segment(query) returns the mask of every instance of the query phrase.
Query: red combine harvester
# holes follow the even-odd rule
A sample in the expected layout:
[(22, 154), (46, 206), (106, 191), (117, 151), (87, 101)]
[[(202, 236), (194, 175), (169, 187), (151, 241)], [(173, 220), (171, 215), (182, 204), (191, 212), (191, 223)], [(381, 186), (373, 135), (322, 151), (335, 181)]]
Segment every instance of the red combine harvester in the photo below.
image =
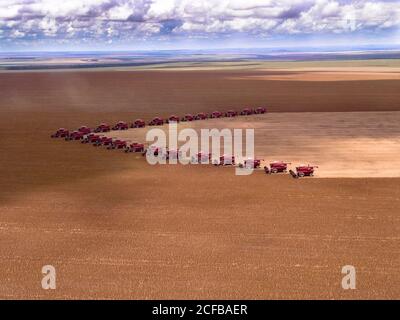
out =
[(156, 117), (154, 118), (150, 121), (148, 125), (150, 126), (154, 126), (163, 125), (164, 121), (163, 119), (159, 117)]
[(192, 121), (194, 120), (194, 116), (190, 114), (187, 114), (183, 117), (182, 117), (181, 121), (185, 122), (188, 121)]
[(263, 159), (248, 159), (244, 161), (244, 167), (247, 168), (254, 168), (252, 169), (260, 168), (261, 164), (261, 161), (263, 161)]
[(164, 157), (166, 160), (173, 159), (177, 160), (179, 159), (181, 155), (179, 151), (175, 150), (166, 150), (165, 155), (164, 153)]
[(265, 107), (257, 107), (254, 112), (256, 114), (263, 114), (267, 112), (265, 111), (267, 111)]
[(141, 128), (145, 127), (145, 121), (141, 119), (137, 119), (132, 123), (131, 128)]
[(225, 112), (225, 117), (234, 117), (238, 115), (238, 113), (236, 111), (232, 110), (227, 110), (229, 111)]
[(123, 121), (119, 121), (117, 124), (112, 127), (112, 130), (127, 130), (129, 127), (128, 123), (127, 123)]
[(174, 122), (178, 122), (180, 121), (179, 117), (175, 115), (171, 115), (166, 121), (166, 123)]
[(116, 139), (112, 141), (111, 144), (108, 145), (107, 149), (124, 149), (126, 147), (127, 143), (125, 140), (117, 139)]
[(77, 131), (74, 131), (67, 136), (65, 138), (66, 141), (75, 140), (80, 140), (84, 138), (85, 134), (82, 132), (75, 130)]
[(104, 137), (99, 135), (97, 136), (92, 137), (90, 143), (92, 143), (93, 146), (98, 146), (100, 145), (102, 140)]
[(235, 165), (235, 157), (232, 155), (224, 155), (220, 157), (219, 162), (213, 163), (216, 165)]
[(55, 133), (51, 135), (51, 138), (65, 138), (69, 136), (69, 130), (68, 130), (64, 128), (59, 128)]
[[(93, 140), (95, 141), (92, 142), (93, 146), (95, 146), (108, 145), (112, 140), (113, 139), (105, 136), (99, 136), (99, 138)], [(103, 144), (106, 143), (108, 144)], [(110, 142), (107, 142), (108, 141)]]
[(197, 153), (195, 157), (192, 158), (192, 162), (195, 163), (209, 163), (209, 162), (211, 159), (211, 153), (210, 153), (201, 152)]
[(205, 113), (199, 113), (195, 116), (195, 120), (204, 120), (208, 118), (208, 115)]
[(270, 164), (270, 173), (286, 173), (287, 171), (287, 166), (292, 163), (287, 163), (283, 161), (275, 161), (271, 163)]
[(146, 149), (143, 153), (143, 155), (157, 156), (162, 152), (162, 148), (155, 146), (150, 146), (150, 147)]
[(89, 127), (85, 126), (81, 126), (77, 131), (78, 131), (84, 134), (88, 134), (92, 132), (92, 131)]
[(303, 165), (299, 165), (301, 166), (296, 167), (296, 172), (298, 177), (311, 176), (315, 175), (314, 174), (314, 169), (319, 167), (317, 166)]
[(144, 145), (145, 144), (134, 142), (126, 145), (125, 150), (126, 153), (131, 152), (143, 152), (145, 148)]
[(104, 123), (100, 124), (94, 131), (96, 133), (109, 132), (111, 129), (109, 125)]
[(113, 140), (113, 138), (104, 136), (99, 139), (99, 140), (94, 143), (94, 146), (108, 146), (112, 144)]
[(97, 140), (95, 139), (99, 139), (101, 136), (97, 134), (91, 133), (89, 134), (84, 136), (82, 139), (81, 143), (93, 143)]
[(218, 111), (215, 111), (211, 113), (210, 118), (220, 118), (222, 117), (222, 113)]
[(240, 115), (252, 115), (254, 112), (254, 110), (250, 108), (244, 108), (240, 113)]

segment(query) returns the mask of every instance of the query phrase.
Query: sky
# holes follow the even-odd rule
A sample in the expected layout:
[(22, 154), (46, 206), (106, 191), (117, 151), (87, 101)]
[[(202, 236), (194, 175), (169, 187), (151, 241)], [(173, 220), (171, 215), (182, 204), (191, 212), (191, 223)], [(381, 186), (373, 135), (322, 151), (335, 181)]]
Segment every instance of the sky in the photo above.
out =
[(208, 0), (17, 0), (0, 0), (0, 51), (32, 51), (125, 50), (200, 49), (224, 48), (305, 47), (372, 45), (377, 46), (400, 46), (400, 0)]

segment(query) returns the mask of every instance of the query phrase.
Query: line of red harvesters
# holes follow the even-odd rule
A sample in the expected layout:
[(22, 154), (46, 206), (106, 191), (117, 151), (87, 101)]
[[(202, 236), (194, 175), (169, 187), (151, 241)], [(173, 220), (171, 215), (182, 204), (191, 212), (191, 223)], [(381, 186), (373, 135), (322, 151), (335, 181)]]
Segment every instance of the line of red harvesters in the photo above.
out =
[[(126, 152), (141, 152), (144, 156), (148, 151), (156, 155), (162, 151), (156, 148), (146, 150), (144, 143), (131, 142), (124, 140), (101, 135), (103, 133), (112, 131), (125, 130), (132, 128), (142, 128), (146, 126), (145, 120), (137, 119), (132, 123), (120, 121), (113, 126), (103, 123), (93, 129), (86, 126), (82, 126), (76, 130), (70, 132), (68, 129), (60, 128), (50, 137), (55, 138), (63, 138), (67, 141), (76, 140), (81, 141), (81, 143), (89, 143), (95, 146), (105, 146), (109, 149), (122, 149)], [(159, 126), (165, 123), (176, 122), (186, 122), (200, 120), (205, 120), (211, 118), (217, 118), (243, 116), (257, 114), (263, 114), (267, 111), (265, 107), (258, 107), (254, 109), (250, 108), (245, 108), (239, 112), (233, 110), (229, 110), (223, 113), (218, 111), (215, 111), (209, 114), (205, 113), (199, 113), (195, 115), (187, 114), (182, 117), (171, 115), (167, 120), (157, 116), (148, 122), (148, 126)], [(265, 166), (263, 171), (268, 174), (283, 172), (287, 172), (288, 163), (282, 161), (270, 162), (270, 168)], [(315, 166), (306, 165), (302, 165), (296, 168), (296, 173), (290, 169), (289, 172), (293, 177), (313, 176)], [(262, 159), (249, 159), (244, 161), (244, 165), (239, 163), (239, 166), (249, 168), (260, 168)], [(220, 157), (219, 161), (212, 163), (216, 165), (235, 165), (235, 160), (234, 156), (227, 156), (225, 155)], [(206, 155), (200, 152), (194, 160), (200, 162), (211, 160), (211, 154)], [(164, 156), (168, 159), (174, 154), (178, 159), (179, 155), (178, 151), (166, 150)]]

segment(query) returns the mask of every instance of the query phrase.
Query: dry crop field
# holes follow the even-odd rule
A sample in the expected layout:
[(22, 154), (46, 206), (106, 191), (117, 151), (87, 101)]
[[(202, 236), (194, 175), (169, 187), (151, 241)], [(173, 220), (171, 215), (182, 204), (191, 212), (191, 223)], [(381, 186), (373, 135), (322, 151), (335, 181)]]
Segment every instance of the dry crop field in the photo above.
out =
[[(297, 70), (123, 70), (35, 72), (0, 72), (0, 298), (203, 298), (261, 298), (400, 298), (400, 237), (399, 120), (400, 84), (394, 67), (385, 78), (379, 71), (357, 70), (356, 77), (338, 77), (332, 71), (317, 75)], [(149, 166), (141, 156), (50, 138), (50, 134), (59, 127), (75, 128), (83, 124), (94, 126), (101, 122), (132, 121), (136, 119), (225, 109), (268, 104), (271, 113), (264, 116), (215, 121), (215, 127), (256, 127), (256, 151), (269, 160), (284, 156), (293, 162), (309, 159), (321, 165), (318, 178), (292, 179), (284, 175), (267, 176), (260, 170), (249, 176), (235, 176), (232, 168), (216, 168), (212, 166)], [(44, 291), (41, 287), (41, 266), (52, 263), (57, 269), (57, 291)], [(352, 264), (357, 268), (357, 289), (346, 291), (341, 288), (341, 266)], [(349, 160), (354, 169), (343, 167)], [(276, 141), (266, 146), (263, 139)]]

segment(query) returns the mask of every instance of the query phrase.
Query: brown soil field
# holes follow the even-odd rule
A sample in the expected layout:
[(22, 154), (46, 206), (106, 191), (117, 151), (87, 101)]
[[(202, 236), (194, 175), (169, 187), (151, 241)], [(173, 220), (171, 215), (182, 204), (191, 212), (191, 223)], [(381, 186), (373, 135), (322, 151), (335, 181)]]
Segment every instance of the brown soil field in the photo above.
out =
[[(302, 81), (327, 81), (331, 82), (336, 81), (356, 81), (379, 80), (400, 80), (400, 72), (391, 70), (389, 71), (372, 69), (372, 68), (334, 68), (327, 70), (311, 69), (301, 70), (291, 70), (288, 72), (284, 70), (280, 73), (271, 74), (261, 75), (250, 76), (244, 77), (244, 79), (253, 80), (269, 80)], [(276, 73), (279, 70), (275, 70)]]
[[(191, 111), (214, 111), (215, 109), (238, 108), (248, 105), (268, 105), (271, 112), (333, 111), (337, 112), (360, 111), (399, 111), (400, 92), (397, 80), (371, 80), (349, 81), (287, 81), (265, 80), (266, 76), (278, 76), (297, 75), (299, 71), (263, 71), (259, 70), (249, 71), (245, 70), (229, 71), (163, 71), (125, 71), (115, 72), (111, 71), (75, 72), (30, 72), (1, 73), (0, 78), (1, 93), (0, 98), (1, 111), (68, 112), (131, 112), (133, 117), (142, 116), (149, 118), (155, 115), (167, 116), (173, 113), (183, 113)], [(109, 116), (103, 120), (113, 120), (118, 118)], [(249, 81), (248, 78), (262, 77), (258, 80)], [(304, 75), (304, 70), (299, 73)]]
[[(60, 299), (97, 298), (155, 299), (159, 298), (230, 299), (306, 298), (329, 299), (398, 299), (400, 295), (400, 191), (398, 178), (348, 178), (290, 179), (285, 175), (267, 176), (260, 171), (248, 176), (235, 176), (232, 169), (209, 166), (149, 166), (141, 156), (48, 138), (53, 130), (61, 126), (75, 128), (82, 124), (93, 126), (103, 121), (109, 122), (176, 113), (207, 111), (245, 105), (269, 105), (272, 112), (329, 111), (399, 111), (400, 92), (398, 80), (376, 80), (321, 82), (300, 81), (236, 80), (231, 78), (256, 75), (261, 71), (169, 72), (75, 72), (0, 73), (0, 82), (0, 298)], [(41, 289), (41, 267), (49, 263), (57, 268), (57, 290)], [(350, 264), (357, 269), (357, 290), (341, 289), (341, 267)], [(282, 113), (282, 120), (292, 118)], [(394, 128), (391, 137), (398, 131)]]

